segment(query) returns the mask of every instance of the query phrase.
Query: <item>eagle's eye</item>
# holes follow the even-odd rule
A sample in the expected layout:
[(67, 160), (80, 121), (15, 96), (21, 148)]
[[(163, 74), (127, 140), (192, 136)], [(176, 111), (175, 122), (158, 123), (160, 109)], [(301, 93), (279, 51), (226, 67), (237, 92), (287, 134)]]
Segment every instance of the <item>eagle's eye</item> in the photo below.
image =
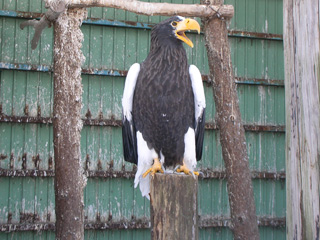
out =
[(175, 21), (174, 21), (170, 24), (174, 27), (175, 27), (179, 24)]

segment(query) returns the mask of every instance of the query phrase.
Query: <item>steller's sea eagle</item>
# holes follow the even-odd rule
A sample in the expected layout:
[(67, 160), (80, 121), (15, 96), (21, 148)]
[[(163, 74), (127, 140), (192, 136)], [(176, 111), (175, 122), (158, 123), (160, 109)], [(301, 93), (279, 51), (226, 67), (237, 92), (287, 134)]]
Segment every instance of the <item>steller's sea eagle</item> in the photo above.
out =
[(196, 165), (197, 161), (201, 159), (204, 134), (205, 114), (205, 98), (201, 74), (197, 67), (193, 65), (188, 65), (186, 52), (183, 46), (183, 42), (193, 48), (193, 44), (184, 32), (188, 30), (195, 30), (200, 34), (200, 26), (195, 20), (178, 16), (174, 16), (154, 26), (151, 32), (151, 42), (150, 51), (145, 61), (140, 64), (136, 63), (131, 66), (127, 74), (122, 101), (123, 115), (123, 123), (122, 132), (124, 157), (126, 161), (137, 164), (137, 170), (134, 182), (136, 188), (139, 183), (142, 195), (148, 197), (150, 189), (149, 184), (149, 176), (169, 169), (193, 175), (198, 173), (193, 171)]

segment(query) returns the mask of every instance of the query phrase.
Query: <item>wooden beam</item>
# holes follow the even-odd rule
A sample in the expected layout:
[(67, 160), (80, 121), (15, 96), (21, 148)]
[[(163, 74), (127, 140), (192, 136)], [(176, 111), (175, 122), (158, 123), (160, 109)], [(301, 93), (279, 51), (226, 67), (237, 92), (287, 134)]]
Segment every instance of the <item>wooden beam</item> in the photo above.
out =
[(135, 0), (69, 0), (67, 3), (69, 8), (76, 7), (104, 7), (121, 9), (139, 14), (151, 16), (155, 15), (170, 16), (178, 15), (192, 17), (209, 17), (214, 15), (217, 13), (223, 18), (227, 19), (231, 19), (234, 14), (234, 9), (232, 5), (226, 5), (218, 6), (201, 4), (183, 4), (161, 3), (144, 2)]
[(290, 0), (285, 0), (283, 9), (284, 21), (284, 48), (285, 70), (286, 122), (286, 167), (287, 177), (286, 181), (287, 217), (287, 239), (319, 239), (320, 230), (319, 221), (320, 216), (319, 199), (319, 188), (320, 134), (320, 60), (319, 1), (317, 0), (296, 1)]
[(198, 179), (188, 175), (168, 174), (155, 174), (154, 178), (151, 177), (150, 190), (151, 223), (151, 239), (154, 240), (183, 239), (194, 240), (198, 240), (198, 212), (197, 208), (198, 206), (197, 201)]
[(66, 13), (62, 13), (59, 18), (55, 23), (54, 30), (54, 105), (53, 132), (54, 136), (55, 186), (56, 239), (61, 239), (76, 240), (84, 238), (84, 231), (83, 226), (84, 222), (83, 201), (83, 190), (86, 184), (86, 180), (81, 165), (80, 138), (80, 133), (83, 124), (81, 119), (82, 95), (81, 70), (81, 65), (84, 59), (81, 49), (83, 39), (83, 35), (80, 29), (80, 25), (86, 14), (86, 9), (69, 9)]

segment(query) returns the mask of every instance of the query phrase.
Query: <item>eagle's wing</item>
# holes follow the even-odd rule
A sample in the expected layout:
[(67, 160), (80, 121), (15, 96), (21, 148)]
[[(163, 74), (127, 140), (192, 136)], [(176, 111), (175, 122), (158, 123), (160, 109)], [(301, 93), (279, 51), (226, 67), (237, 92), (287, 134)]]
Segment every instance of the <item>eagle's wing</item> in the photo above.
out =
[(196, 158), (198, 161), (201, 159), (202, 155), (203, 142), (204, 138), (205, 122), (205, 107), (206, 107), (204, 90), (203, 85), (201, 74), (198, 68), (194, 65), (190, 65), (189, 70), (190, 78), (192, 83), (192, 87), (194, 96), (195, 108), (195, 134), (196, 154)]
[(123, 113), (122, 124), (123, 122), (122, 131), (123, 147), (124, 157), (126, 161), (137, 164), (138, 160), (137, 147), (137, 142), (135, 126), (132, 117), (132, 113), (133, 99), (136, 83), (140, 70), (140, 64), (136, 63), (131, 66), (129, 70), (126, 78), (123, 96), (122, 101), (122, 109)]

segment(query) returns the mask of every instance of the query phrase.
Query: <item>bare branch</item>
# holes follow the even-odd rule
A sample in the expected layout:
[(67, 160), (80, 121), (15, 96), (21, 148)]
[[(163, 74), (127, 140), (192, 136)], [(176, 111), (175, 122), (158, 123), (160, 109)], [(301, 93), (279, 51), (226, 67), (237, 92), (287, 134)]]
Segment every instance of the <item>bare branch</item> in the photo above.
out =
[(105, 7), (121, 9), (139, 14), (151, 16), (154, 15), (171, 16), (178, 15), (192, 17), (210, 17), (216, 14), (221, 18), (228, 19), (232, 18), (234, 14), (234, 9), (232, 5), (223, 5), (219, 6), (211, 5), (189, 4), (182, 4), (160, 3), (154, 3), (144, 2), (133, 0), (70, 0), (68, 2), (68, 7), (70, 8), (77, 7), (75, 8), (88, 7)]
[(27, 26), (33, 26), (35, 30), (35, 33), (33, 38), (31, 42), (31, 48), (34, 50), (36, 48), (42, 32), (46, 27), (51, 27), (51, 24), (56, 21), (56, 20), (59, 16), (66, 8), (66, 4), (64, 0), (59, 0), (61, 1), (50, 1), (53, 3), (51, 4), (47, 2), (47, 6), (49, 7), (48, 11), (45, 14), (40, 20), (35, 20), (35, 19), (22, 22), (20, 25), (20, 28), (23, 29)]

